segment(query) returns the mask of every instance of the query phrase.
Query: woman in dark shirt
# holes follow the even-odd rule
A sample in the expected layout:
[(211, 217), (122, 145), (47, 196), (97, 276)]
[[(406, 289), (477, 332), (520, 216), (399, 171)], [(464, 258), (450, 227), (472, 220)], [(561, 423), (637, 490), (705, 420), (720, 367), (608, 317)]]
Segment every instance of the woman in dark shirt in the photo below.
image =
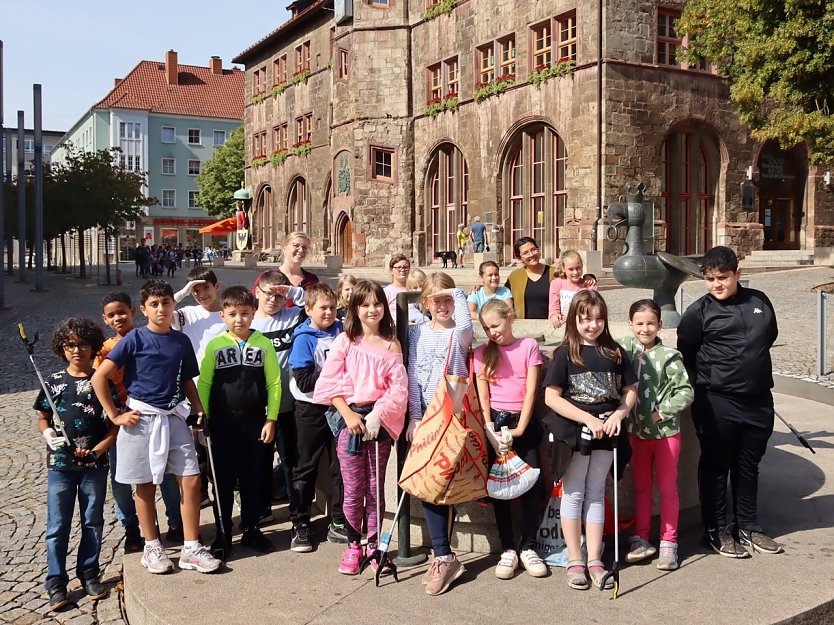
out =
[(517, 319), (548, 319), (549, 284), (555, 275), (556, 268), (542, 263), (537, 242), (532, 237), (521, 237), (514, 242), (513, 247), (514, 257), (520, 260), (524, 266), (513, 271), (504, 285), (512, 291)]

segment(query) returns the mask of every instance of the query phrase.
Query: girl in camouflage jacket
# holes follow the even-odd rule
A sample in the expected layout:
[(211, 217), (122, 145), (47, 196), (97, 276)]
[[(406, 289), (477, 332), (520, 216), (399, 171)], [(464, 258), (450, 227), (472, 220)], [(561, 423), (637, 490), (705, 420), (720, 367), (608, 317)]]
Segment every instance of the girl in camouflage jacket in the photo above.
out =
[(680, 414), (693, 402), (694, 392), (678, 350), (664, 346), (657, 334), (662, 327), (660, 307), (653, 301), (645, 298), (632, 304), (629, 311), (629, 326), (635, 336), (623, 337), (619, 342), (628, 354), (638, 378), (638, 402), (628, 424), (633, 455), (631, 460), (635, 497), (635, 530), (626, 559), (630, 562), (636, 562), (655, 555), (658, 551), (648, 541), (652, 508), (653, 472), (656, 477), (661, 504), (660, 555), (656, 567), (661, 570), (673, 570), (678, 568), (677, 547), (677, 532), (679, 505), (677, 486), (677, 470), (681, 447)]

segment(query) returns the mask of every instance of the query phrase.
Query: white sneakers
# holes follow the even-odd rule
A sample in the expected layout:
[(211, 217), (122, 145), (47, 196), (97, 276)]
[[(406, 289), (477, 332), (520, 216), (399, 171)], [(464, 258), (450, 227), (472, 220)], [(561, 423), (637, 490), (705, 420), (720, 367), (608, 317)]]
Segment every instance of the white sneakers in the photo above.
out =
[(507, 580), (513, 578), (516, 570), (520, 562), (524, 569), (533, 577), (543, 577), (547, 576), (547, 567), (543, 561), (534, 550), (528, 549), (521, 552), (520, 556), (513, 550), (507, 550), (503, 552), (499, 561), (495, 569), (495, 574), (497, 578)]
[(495, 574), (498, 579), (508, 580), (513, 578), (516, 570), (518, 568), (519, 560), (515, 550), (506, 550), (501, 555), (501, 557), (495, 569)]

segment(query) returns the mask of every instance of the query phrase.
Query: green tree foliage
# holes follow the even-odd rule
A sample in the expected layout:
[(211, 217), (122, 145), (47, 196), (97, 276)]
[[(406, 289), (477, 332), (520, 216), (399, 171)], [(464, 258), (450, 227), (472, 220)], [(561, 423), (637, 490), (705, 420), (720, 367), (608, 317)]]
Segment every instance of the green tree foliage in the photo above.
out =
[(834, 0), (693, 0), (688, 3), (678, 25), (679, 32), (689, 34), (689, 48), (681, 53), (690, 62), (706, 59), (718, 65), (720, 75), (728, 79), (732, 100), (744, 122), (751, 127), (753, 136), (758, 140), (777, 139), (785, 150), (804, 141), (808, 147), (812, 163), (834, 162), (834, 43)]
[(242, 126), (235, 130), (229, 135), (225, 144), (216, 150), (211, 159), (204, 165), (200, 174), (196, 180), (199, 187), (198, 203), (205, 211), (209, 215), (223, 218), (232, 216), (235, 211), (234, 203), (232, 199), (234, 192), (239, 189), (244, 179), (244, 130)]

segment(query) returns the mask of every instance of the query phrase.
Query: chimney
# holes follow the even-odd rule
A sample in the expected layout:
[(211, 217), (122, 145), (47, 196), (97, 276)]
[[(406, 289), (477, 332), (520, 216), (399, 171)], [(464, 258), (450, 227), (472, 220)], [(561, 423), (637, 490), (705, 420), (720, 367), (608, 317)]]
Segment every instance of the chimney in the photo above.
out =
[(118, 87), (121, 83), (124, 80), (120, 78), (114, 78), (114, 88)]
[(209, 63), (210, 70), (213, 75), (223, 75), (222, 63), (222, 59), (218, 56), (212, 56)]
[(165, 67), (166, 81), (168, 85), (178, 85), (178, 69), (177, 52), (173, 50), (166, 51)]

